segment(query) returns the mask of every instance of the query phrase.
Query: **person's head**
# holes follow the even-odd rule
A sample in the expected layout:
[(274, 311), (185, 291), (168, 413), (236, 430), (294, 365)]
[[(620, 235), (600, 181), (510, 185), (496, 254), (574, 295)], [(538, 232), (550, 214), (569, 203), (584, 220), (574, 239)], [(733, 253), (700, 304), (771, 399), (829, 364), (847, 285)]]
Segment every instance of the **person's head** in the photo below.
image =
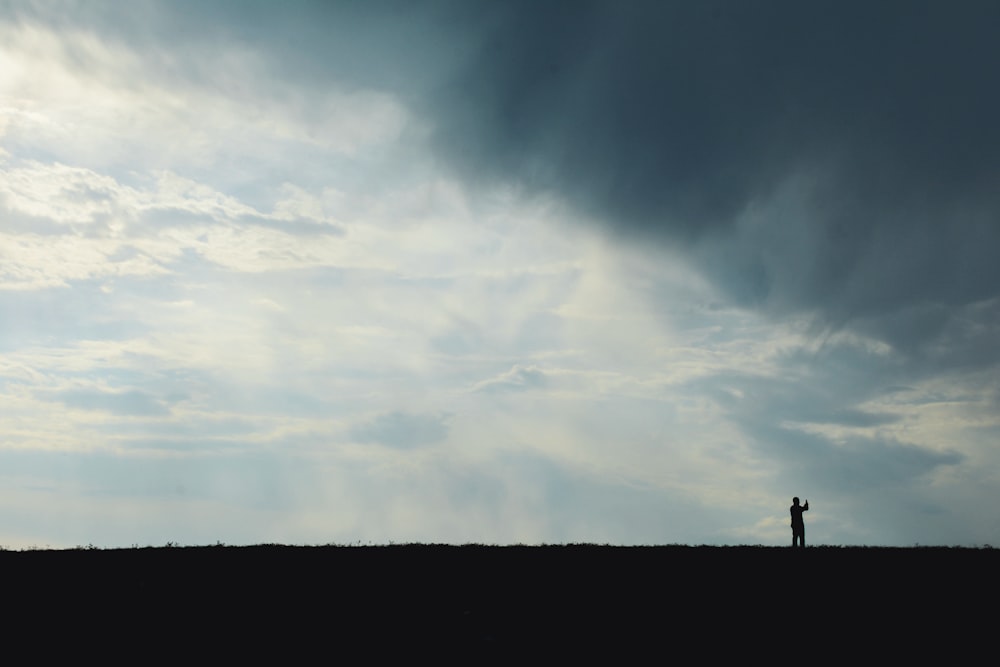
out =
[(798, 497), (793, 497), (793, 505), (799, 505), (800, 501)]

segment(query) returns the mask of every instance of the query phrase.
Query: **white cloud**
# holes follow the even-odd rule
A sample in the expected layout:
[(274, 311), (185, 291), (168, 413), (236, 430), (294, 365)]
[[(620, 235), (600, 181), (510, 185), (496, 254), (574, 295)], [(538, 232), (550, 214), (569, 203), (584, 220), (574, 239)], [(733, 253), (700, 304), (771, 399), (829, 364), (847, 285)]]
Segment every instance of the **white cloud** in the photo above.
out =
[(524, 366), (516, 365), (509, 370), (496, 377), (478, 383), (473, 387), (473, 391), (485, 391), (489, 392), (506, 391), (518, 391), (544, 388), (546, 381), (546, 375), (540, 368), (532, 366)]
[(212, 167), (227, 166), (215, 175), (223, 180), (257, 177), (252, 165), (266, 163), (292, 174), (295, 156), (318, 155), (351, 159), (397, 140), (410, 120), (403, 106), (389, 94), (372, 90), (338, 90), (330, 86), (307, 93), (269, 74), (255, 52), (231, 43), (217, 46), (215, 52), (200, 54), (213, 65), (196, 79), (182, 77), (176, 55), (151, 44), (138, 53), (117, 40), (104, 40), (86, 29), (53, 29), (37, 23), (24, 22), (16, 24), (0, 23), (0, 98), (8, 102), (0, 110), (4, 141), (28, 155), (58, 154), (71, 163), (118, 171), (133, 169), (197, 170), (210, 174)]

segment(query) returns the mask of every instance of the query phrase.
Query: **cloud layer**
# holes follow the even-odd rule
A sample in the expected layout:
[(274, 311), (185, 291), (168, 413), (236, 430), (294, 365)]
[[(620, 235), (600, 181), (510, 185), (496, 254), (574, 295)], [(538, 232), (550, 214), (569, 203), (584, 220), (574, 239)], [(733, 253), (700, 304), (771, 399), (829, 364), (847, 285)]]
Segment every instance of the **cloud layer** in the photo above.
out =
[[(1000, 108), (1000, 93), (990, 84), (1000, 51), (991, 29), (1000, 16), (989, 3), (968, 3), (956, 9), (934, 3), (774, 2), (735, 6), (731, 3), (510, 3), (473, 24), (482, 31), (481, 49), (439, 102), (438, 146), (465, 170), (489, 179), (512, 179), (533, 188), (558, 191), (588, 216), (618, 233), (685, 243), (704, 260), (702, 266), (727, 292), (747, 303), (768, 305), (779, 310), (814, 310), (833, 324), (885, 315), (935, 319), (935, 305), (962, 306), (995, 298), (1000, 278), (989, 249), (997, 245), (1000, 139), (991, 128)], [(915, 338), (934, 336), (933, 323), (916, 322)], [(907, 338), (882, 321), (879, 334)]]
[(986, 508), (997, 491), (999, 274), (992, 256), (999, 232), (997, 94), (987, 82), (1000, 57), (989, 29), (997, 11), (989, 4), (711, 3), (256, 3), (0, 4), (0, 431), (0, 543), (11, 545), (377, 541), (786, 543), (789, 498), (809, 497), (811, 542), (892, 544), (992, 542), (1000, 528)]

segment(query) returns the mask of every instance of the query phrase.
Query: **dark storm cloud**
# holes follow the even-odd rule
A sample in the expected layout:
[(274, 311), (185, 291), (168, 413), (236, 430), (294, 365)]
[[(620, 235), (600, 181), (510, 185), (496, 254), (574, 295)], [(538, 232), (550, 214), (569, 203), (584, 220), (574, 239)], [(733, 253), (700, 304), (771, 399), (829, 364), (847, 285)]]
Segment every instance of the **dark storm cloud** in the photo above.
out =
[(710, 396), (741, 435), (747, 439), (757, 460), (773, 471), (775, 488), (789, 489), (789, 498), (808, 489), (808, 498), (816, 507), (829, 509), (828, 517), (838, 516), (860, 526), (851, 540), (871, 529), (874, 540), (907, 541), (911, 535), (924, 535), (922, 539), (952, 544), (968, 539), (969, 531), (975, 530), (969, 517), (955, 517), (944, 525), (917, 525), (914, 515), (943, 511), (948, 504), (929, 490), (936, 476), (956, 473), (970, 462), (957, 441), (955, 449), (944, 451), (900, 440), (889, 433), (879, 433), (878, 427), (898, 422), (898, 416), (861, 410), (851, 406), (868, 398), (908, 390), (904, 387), (867, 382), (856, 383), (850, 391), (853, 380), (840, 378), (839, 366), (814, 363), (809, 378), (793, 371), (782, 378), (766, 378), (732, 373), (703, 378), (688, 385), (688, 391)]
[(871, 380), (870, 376), (861, 380), (846, 381), (840, 378), (843, 367), (816, 363), (807, 373), (788, 365), (781, 367), (782, 373), (777, 377), (763, 377), (751, 374), (719, 373), (687, 383), (686, 387), (693, 393), (705, 395), (722, 407), (727, 415), (742, 424), (752, 425), (762, 419), (775, 423), (791, 423), (801, 425), (869, 428), (893, 424), (900, 420), (896, 415), (860, 409), (856, 406), (868, 400), (875, 399), (891, 392)]
[(853, 437), (836, 444), (821, 436), (794, 429), (782, 428), (759, 419), (753, 423), (745, 422), (741, 424), (745, 432), (759, 443), (757, 451), (781, 462), (782, 481), (839, 494), (865, 492), (876, 489), (884, 492), (909, 487), (941, 466), (953, 466), (963, 462), (963, 456), (955, 452), (938, 452), (911, 444), (876, 438)]
[[(935, 315), (949, 319), (951, 307), (994, 297), (1000, 286), (1000, 267), (992, 255), (1000, 240), (1000, 89), (995, 84), (1000, 58), (1000, 4), (977, 2), (780, 2), (598, 2), (490, 3), (466, 24), (483, 36), (477, 56), (436, 102), (438, 148), (466, 174), (484, 181), (513, 181), (536, 191), (555, 191), (617, 233), (686, 244), (710, 275), (735, 298), (780, 310), (816, 309), (830, 323), (876, 317), (905, 308), (922, 320), (904, 331), (873, 330), (902, 340), (935, 337)], [(780, 197), (797, 178), (806, 182), (796, 208)], [(739, 226), (756, 209), (762, 218), (750, 232)], [(944, 312), (921, 312), (943, 303)]]
[[(811, 312), (820, 326), (857, 327), (907, 353), (923, 354), (950, 336), (974, 304), (994, 335), (1000, 268), (993, 255), (1000, 242), (1000, 93), (995, 81), (1000, 61), (1000, 4), (988, 2), (793, 0), (670, 2), (545, 1), (461, 2), (190, 2), (129, 4), (129, 8), (74, 3), (20, 7), (24, 19), (92, 28), (104, 39), (123, 40), (144, 56), (152, 76), (196, 82), (236, 95), (285, 94), (276, 82), (302, 84), (299, 90), (321, 92), (331, 86), (389, 91), (429, 122), (437, 154), (468, 184), (516, 183), (529, 192), (555, 193), (613, 233), (681, 247), (732, 300), (778, 313)], [(223, 45), (259, 56), (254, 80), (232, 79), (220, 66)]]

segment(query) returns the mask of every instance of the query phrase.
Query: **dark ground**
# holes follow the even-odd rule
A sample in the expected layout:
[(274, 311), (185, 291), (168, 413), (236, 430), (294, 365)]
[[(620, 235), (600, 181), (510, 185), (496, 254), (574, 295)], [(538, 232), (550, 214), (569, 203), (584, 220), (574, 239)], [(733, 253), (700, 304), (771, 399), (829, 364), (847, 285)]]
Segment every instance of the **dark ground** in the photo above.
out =
[(146, 662), (152, 658), (203, 662), (273, 659), (289, 664), (342, 661), (377, 663), (390, 658), (421, 657), (479, 663), (495, 658), (525, 662), (605, 657), (619, 662), (715, 662), (721, 659), (896, 661), (903, 659), (963, 661), (995, 653), (998, 549), (902, 548), (626, 547), (580, 545), (529, 547), (401, 545), (384, 547), (191, 547), (0, 552), (0, 562), (8, 580), (4, 601), (8, 647), (31, 648), (37, 658)]

